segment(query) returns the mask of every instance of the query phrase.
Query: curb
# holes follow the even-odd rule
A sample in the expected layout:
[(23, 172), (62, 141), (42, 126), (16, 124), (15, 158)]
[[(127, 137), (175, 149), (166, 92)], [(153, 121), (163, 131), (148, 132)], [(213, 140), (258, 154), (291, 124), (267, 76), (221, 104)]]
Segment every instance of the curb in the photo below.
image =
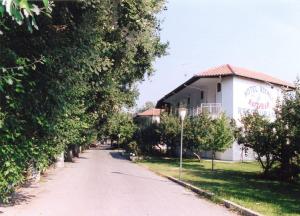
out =
[(188, 183), (182, 181), (173, 177), (169, 176), (163, 176), (170, 180), (180, 185), (185, 187), (186, 188), (187, 188), (201, 196), (203, 196), (209, 199), (214, 199), (214, 196), (216, 196), (212, 193), (196, 187)]
[(219, 202), (227, 208), (231, 210), (235, 211), (244, 216), (263, 216), (263, 215), (254, 211), (239, 205), (231, 201), (230, 201), (223, 199), (217, 198), (215, 194), (213, 193), (194, 186), (190, 184), (173, 177), (166, 175), (163, 174), (148, 168), (149, 167), (145, 167), (147, 168), (151, 171), (155, 173), (160, 176), (164, 177), (180, 185), (194, 192), (200, 196), (204, 197), (210, 200)]
[(230, 209), (232, 209), (239, 212), (241, 215), (248, 216), (261, 216), (263, 215), (256, 212), (239, 205), (233, 202), (223, 199), (222, 201), (225, 206), (226, 207)]

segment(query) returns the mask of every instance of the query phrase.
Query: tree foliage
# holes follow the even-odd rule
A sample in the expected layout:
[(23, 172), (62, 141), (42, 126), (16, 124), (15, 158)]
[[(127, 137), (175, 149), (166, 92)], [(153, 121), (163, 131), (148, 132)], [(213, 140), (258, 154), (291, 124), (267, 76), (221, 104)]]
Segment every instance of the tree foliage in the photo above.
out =
[(275, 158), (273, 156), (275, 146), (276, 148), (275, 137), (276, 137), (274, 125), (270, 123), (268, 119), (257, 112), (253, 112), (255, 113), (250, 113), (243, 117), (241, 121), (243, 125), (240, 135), (238, 137), (238, 143), (243, 145), (247, 148), (251, 148), (257, 155), (256, 157), (262, 167), (264, 171), (265, 175), (268, 175), (275, 162)]
[(221, 116), (215, 119), (213, 119), (211, 128), (208, 128), (208, 140), (211, 139), (207, 144), (204, 149), (212, 152), (212, 170), (214, 170), (214, 165), (215, 153), (218, 152), (223, 152), (227, 149), (233, 144), (234, 140), (234, 127), (233, 129), (230, 123), (230, 119), (223, 114), (221, 114)]
[[(204, 151), (212, 151), (212, 159), (214, 159), (216, 152), (222, 152), (226, 150), (233, 143), (234, 139), (234, 128), (231, 126), (230, 121), (223, 113), (219, 118), (213, 119), (206, 113), (201, 113), (200, 115), (192, 118), (187, 117), (184, 121), (183, 146), (184, 150), (193, 153), (198, 153)], [(159, 128), (161, 139), (161, 141), (167, 145), (168, 153), (173, 156), (176, 155), (180, 142), (181, 125), (178, 117), (176, 116), (164, 114), (161, 119), (161, 123), (159, 124)]]
[[(135, 87), (136, 82), (142, 80), (145, 74), (153, 74), (152, 63), (154, 59), (165, 54), (166, 44), (161, 44), (159, 36), (159, 21), (156, 15), (163, 7), (164, 1), (149, 1), (119, 0), (115, 1), (101, 0), (88, 0), (84, 1), (57, 1), (52, 8), (51, 17), (43, 13), (38, 16), (30, 16), (30, 20), (35, 19), (40, 31), (29, 32), (26, 25), (20, 25), (6, 12), (1, 4), (1, 23), (4, 27), (0, 40), (0, 179), (5, 179), (0, 185), (0, 195), (3, 200), (11, 190), (22, 181), (29, 166), (33, 166), (40, 170), (47, 166), (54, 161), (57, 154), (71, 145), (86, 145), (94, 135), (95, 130), (103, 132), (111, 118), (125, 106), (132, 106), (137, 93)], [(21, 13), (25, 13), (23, 6), (16, 3), (29, 1), (9, 0), (15, 3), (13, 7)], [(46, 6), (41, 4), (39, 8)]]
[(137, 113), (143, 112), (149, 109), (154, 108), (155, 108), (155, 104), (151, 101), (146, 101), (148, 102), (145, 102), (144, 106), (136, 111), (139, 112)]
[(241, 130), (239, 138), (239, 143), (243, 144), (247, 147), (253, 149), (257, 155), (257, 160), (261, 163), (265, 176), (272, 177), (290, 181), (299, 177), (300, 169), (299, 159), (300, 155), (300, 128), (299, 124), (300, 120), (300, 95), (299, 86), (297, 85), (296, 91), (291, 94), (287, 94), (282, 102), (277, 107), (275, 111), (276, 117), (274, 121), (271, 121), (260, 115), (257, 112), (248, 114), (242, 118), (242, 122), (244, 125)]
[(116, 141), (124, 146), (128, 144), (129, 142), (133, 140), (133, 136), (137, 128), (133, 121), (132, 115), (131, 115), (127, 113), (119, 112), (121, 113), (116, 113), (109, 119), (106, 130), (107, 130), (107, 135), (109, 135), (110, 139), (114, 141), (115, 140)]
[(161, 143), (161, 136), (159, 128), (159, 124), (155, 122), (140, 126), (142, 125), (138, 124), (137, 123), (138, 129), (135, 134), (135, 138), (137, 142), (137, 147), (139, 148), (139, 152), (145, 154), (154, 154), (156, 153), (156, 149), (159, 148), (159, 144)]
[(197, 116), (190, 119), (190, 120), (186, 126), (185, 131), (186, 137), (185, 141), (186, 145), (186, 148), (192, 152), (198, 153), (204, 150), (209, 144), (213, 140), (211, 136), (212, 120), (206, 113), (202, 113)]
[(300, 171), (300, 165), (299, 161), (300, 155), (300, 95), (300, 87), (298, 83), (294, 94), (289, 95), (287, 94), (282, 104), (277, 106), (276, 113), (275, 129), (276, 131), (276, 148), (274, 148), (274, 157), (279, 163), (279, 167), (276, 168), (276, 174), (279, 178), (287, 180), (292, 180), (299, 177)]
[(159, 128), (161, 140), (167, 147), (167, 154), (174, 156), (176, 155), (176, 150), (177, 150), (180, 143), (180, 121), (178, 117), (176, 116), (165, 114), (164, 113), (161, 117), (161, 122), (160, 120)]
[(33, 3), (27, 0), (0, 0), (0, 30), (0, 34), (4, 34), (1, 30), (1, 28), (4, 28), (9, 29), (8, 25), (7, 27), (8, 22), (15, 22), (19, 25), (21, 25), (25, 22), (29, 31), (32, 32), (33, 28), (38, 29), (35, 16), (42, 14), (40, 13), (45, 13), (49, 14), (51, 11), (52, 7), (49, 3), (49, 0), (43, 0), (40, 2), (35, 2), (38, 4), (33, 4)]

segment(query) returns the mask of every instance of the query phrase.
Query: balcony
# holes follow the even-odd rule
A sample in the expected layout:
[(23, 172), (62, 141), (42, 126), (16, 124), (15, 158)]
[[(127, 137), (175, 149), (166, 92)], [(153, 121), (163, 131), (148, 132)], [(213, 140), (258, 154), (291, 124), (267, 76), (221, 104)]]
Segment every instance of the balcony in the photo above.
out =
[(198, 115), (203, 112), (208, 114), (209, 115), (214, 118), (214, 117), (218, 117), (222, 112), (222, 107), (221, 103), (202, 103), (201, 105), (196, 107), (192, 107), (188, 108), (188, 115), (193, 117)]

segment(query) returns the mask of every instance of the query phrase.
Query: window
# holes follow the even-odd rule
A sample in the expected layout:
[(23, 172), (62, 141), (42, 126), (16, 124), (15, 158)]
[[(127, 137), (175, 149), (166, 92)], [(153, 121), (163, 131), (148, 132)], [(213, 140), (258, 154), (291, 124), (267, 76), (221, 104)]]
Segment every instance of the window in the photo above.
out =
[(191, 101), (189, 96), (187, 99), (187, 106), (190, 106), (190, 101)]
[(204, 98), (204, 91), (201, 91), (200, 94), (200, 99), (203, 100)]
[(217, 92), (221, 92), (221, 83), (218, 83), (217, 86)]

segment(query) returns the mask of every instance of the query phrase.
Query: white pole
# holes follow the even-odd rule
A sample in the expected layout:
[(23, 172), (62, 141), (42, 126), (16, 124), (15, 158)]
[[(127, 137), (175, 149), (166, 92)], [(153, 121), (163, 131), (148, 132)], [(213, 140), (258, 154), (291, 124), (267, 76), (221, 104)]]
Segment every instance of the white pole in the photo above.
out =
[(179, 176), (179, 180), (181, 180), (182, 172), (182, 158), (183, 144), (183, 118), (181, 121), (181, 135), (180, 150), (180, 165)]

